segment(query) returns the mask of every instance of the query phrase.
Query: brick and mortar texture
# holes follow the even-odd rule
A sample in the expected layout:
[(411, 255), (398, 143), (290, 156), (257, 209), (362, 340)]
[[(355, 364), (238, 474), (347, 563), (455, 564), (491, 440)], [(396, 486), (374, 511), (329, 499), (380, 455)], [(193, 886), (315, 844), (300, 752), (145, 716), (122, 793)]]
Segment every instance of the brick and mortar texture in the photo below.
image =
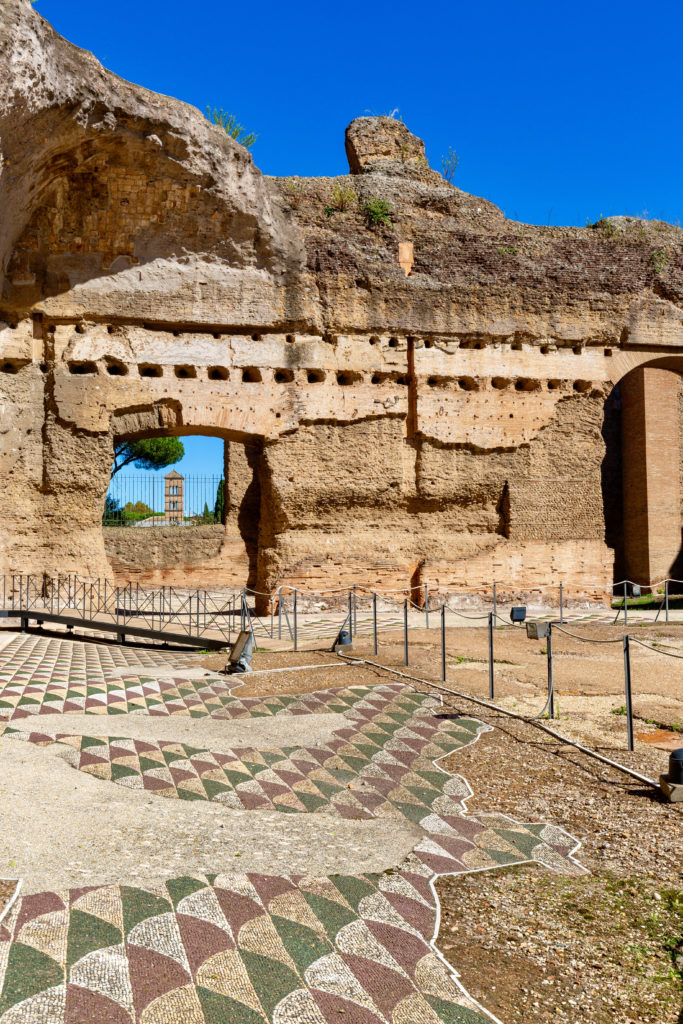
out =
[[(193, 108), (122, 81), (56, 34), (25, 0), (0, 0), (0, 416), (0, 572), (125, 574), (132, 562), (108, 556), (100, 523), (115, 440), (168, 433), (217, 435), (225, 440), (228, 493), (225, 533), (193, 578), (181, 556), (177, 567), (148, 560), (138, 579), (250, 585), (269, 593), (280, 583), (326, 589), (351, 583), (406, 588), (427, 582), (435, 592), (505, 580), (512, 590), (563, 581), (572, 594), (602, 595), (624, 571), (646, 583), (669, 572), (680, 556), (679, 372), (683, 366), (683, 251), (681, 230), (667, 224), (618, 217), (583, 229), (538, 227), (510, 221), (494, 205), (449, 185), (425, 163), (423, 145), (402, 123), (386, 118), (359, 118), (346, 129), (350, 175), (338, 178), (267, 178), (255, 167), (251, 155)], [(362, 205), (374, 196), (390, 203), (392, 225), (369, 226)], [(327, 213), (339, 184), (354, 189), (348, 209)]]

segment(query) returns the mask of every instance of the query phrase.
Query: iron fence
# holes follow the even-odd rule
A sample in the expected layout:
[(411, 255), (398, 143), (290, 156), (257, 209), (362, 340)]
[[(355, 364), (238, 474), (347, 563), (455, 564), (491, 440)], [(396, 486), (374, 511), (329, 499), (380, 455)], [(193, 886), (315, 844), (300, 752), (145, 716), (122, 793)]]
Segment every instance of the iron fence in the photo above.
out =
[(147, 528), (152, 527), (206, 525), (218, 524), (224, 522), (225, 492), (225, 482), (221, 476), (171, 475), (160, 477), (153, 473), (141, 475), (115, 475), (110, 483), (105, 502), (102, 521), (103, 526)]
[(239, 620), (240, 595), (225, 595), (204, 590), (173, 587), (142, 588), (135, 584), (116, 586), (106, 579), (88, 579), (73, 575), (54, 577), (35, 575), (16, 574), (1, 577), (3, 610), (20, 615), (21, 611), (41, 611), (57, 615), (75, 615), (104, 624), (130, 625), (158, 632), (161, 642), (165, 632), (196, 638), (205, 637), (231, 644), (234, 631), (234, 622)]

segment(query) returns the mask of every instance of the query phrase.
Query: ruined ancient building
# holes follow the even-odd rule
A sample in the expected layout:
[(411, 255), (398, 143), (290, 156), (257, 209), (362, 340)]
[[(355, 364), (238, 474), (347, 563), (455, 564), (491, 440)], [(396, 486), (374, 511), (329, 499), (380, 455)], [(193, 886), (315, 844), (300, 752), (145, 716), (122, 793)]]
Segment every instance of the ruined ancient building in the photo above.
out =
[[(508, 220), (498, 208), (450, 185), (425, 162), (423, 145), (402, 123), (386, 118), (358, 118), (346, 130), (349, 177), (268, 179), (255, 167), (251, 155), (192, 107), (124, 82), (61, 37), (23, 0), (0, 0), (0, 432), (0, 572), (111, 574), (100, 523), (115, 439), (205, 433), (225, 438), (228, 491), (225, 537), (204, 563), (204, 580), (251, 584), (266, 592), (282, 581), (326, 589), (353, 582), (385, 587), (479, 585), (496, 579), (517, 586), (563, 581), (586, 593), (603, 592), (624, 572), (646, 584), (673, 571), (681, 548), (680, 370), (683, 366), (683, 252), (679, 228), (617, 217), (582, 229), (530, 226)], [(390, 217), (372, 224), (375, 199), (388, 203)]]

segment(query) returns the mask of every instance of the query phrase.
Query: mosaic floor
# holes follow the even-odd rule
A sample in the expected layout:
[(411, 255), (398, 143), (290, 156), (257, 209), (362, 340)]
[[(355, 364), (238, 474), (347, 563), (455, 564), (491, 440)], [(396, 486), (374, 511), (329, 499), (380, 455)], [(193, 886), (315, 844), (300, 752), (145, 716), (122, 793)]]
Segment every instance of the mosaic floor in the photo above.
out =
[[(0, 651), (0, 729), (5, 743), (19, 738), (42, 746), (56, 742), (70, 747), (73, 767), (121, 785), (173, 799), (217, 801), (229, 807), (354, 818), (408, 819), (420, 826), (424, 835), (404, 862), (382, 873), (317, 877), (222, 873), (164, 879), (154, 888), (109, 885), (27, 895), (18, 900), (0, 927), (0, 1023), (7, 1024), (324, 1024), (344, 1020), (351, 1024), (478, 1024), (493, 1019), (467, 995), (432, 945), (440, 915), (433, 882), (438, 875), (494, 868), (531, 860), (572, 875), (582, 870), (572, 857), (578, 843), (557, 826), (519, 823), (501, 814), (467, 814), (464, 802), (471, 793), (464, 779), (446, 774), (433, 762), (475, 739), (487, 726), (466, 717), (441, 717), (437, 700), (399, 684), (340, 688), (299, 696), (239, 699), (224, 681), (183, 678), (188, 659), (22, 636)], [(98, 737), (96, 716), (137, 710), (140, 714), (233, 717), (341, 712), (348, 724), (325, 746), (260, 750), (241, 747), (222, 754), (170, 742)], [(49, 715), (57, 711), (93, 713), (91, 736), (48, 735)], [(164, 662), (167, 678), (145, 677), (144, 672)]]

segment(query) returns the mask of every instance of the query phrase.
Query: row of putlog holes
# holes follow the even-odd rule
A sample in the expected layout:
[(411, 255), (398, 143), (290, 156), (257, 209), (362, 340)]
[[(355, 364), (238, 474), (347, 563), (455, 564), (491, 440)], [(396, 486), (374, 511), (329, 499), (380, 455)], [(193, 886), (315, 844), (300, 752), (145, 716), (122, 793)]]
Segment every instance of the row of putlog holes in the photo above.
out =
[[(429, 376), (427, 380), (427, 386), (445, 388), (455, 386), (464, 391), (478, 391), (486, 388), (488, 382), (465, 376), (457, 378)], [(505, 390), (512, 387), (519, 392), (531, 392), (543, 390), (543, 382), (534, 378), (521, 378), (493, 377), (489, 383), (494, 390)], [(410, 376), (391, 373), (373, 373), (369, 382), (374, 385), (392, 382), (400, 386), (409, 386)], [(69, 373), (76, 375), (98, 374), (97, 363), (89, 361), (70, 361), (68, 365)], [(342, 387), (365, 381), (365, 375), (357, 371), (338, 371), (336, 375), (336, 383)], [(241, 370), (241, 380), (245, 383), (262, 383), (264, 379), (263, 370), (255, 367), (248, 367)], [(163, 376), (163, 367), (157, 364), (138, 364), (139, 376), (143, 378), (159, 378)], [(216, 366), (207, 368), (207, 378), (211, 381), (230, 381), (230, 371), (224, 367)], [(106, 372), (112, 376), (126, 376), (129, 372), (128, 365), (111, 359), (106, 365)], [(197, 379), (196, 367), (189, 365), (174, 366), (174, 374), (179, 379)], [(290, 369), (276, 369), (273, 373), (274, 382), (280, 384), (294, 383), (294, 372)], [(27, 361), (7, 360), (0, 364), (0, 372), (17, 374)], [(323, 383), (326, 379), (326, 374), (323, 370), (312, 369), (305, 371), (308, 384)], [(594, 386), (591, 380), (577, 380), (572, 383), (573, 390), (584, 394)], [(544, 383), (548, 390), (562, 389), (564, 381), (558, 379), (549, 379)]]

